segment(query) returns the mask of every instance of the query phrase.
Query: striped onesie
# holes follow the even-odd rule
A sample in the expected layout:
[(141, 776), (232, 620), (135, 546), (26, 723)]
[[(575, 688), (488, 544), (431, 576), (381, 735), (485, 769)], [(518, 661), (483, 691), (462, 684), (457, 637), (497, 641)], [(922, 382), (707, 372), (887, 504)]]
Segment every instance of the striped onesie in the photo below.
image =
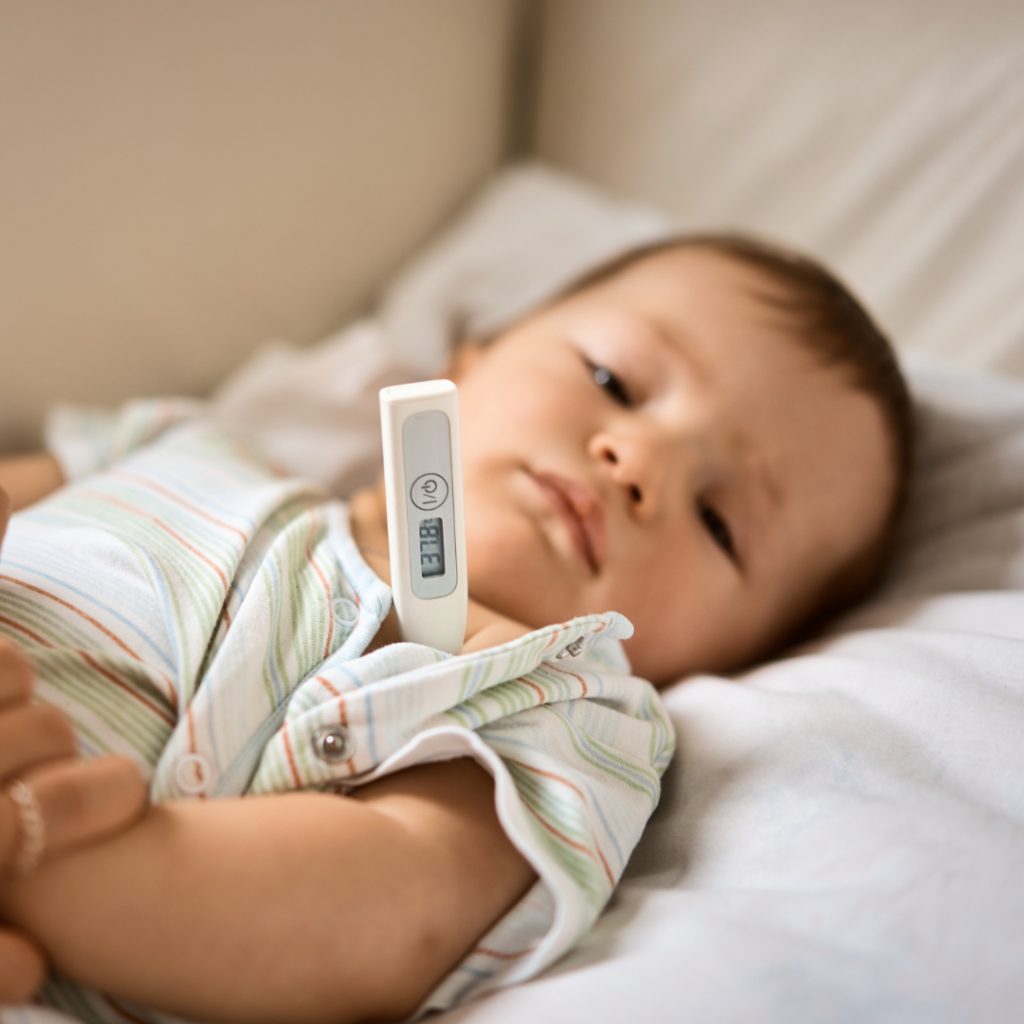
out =
[[(390, 590), (364, 562), (349, 532), (346, 506), (304, 481), (282, 476), (242, 442), (189, 414), (187, 402), (133, 402), (114, 416), (82, 415), (74, 433), (77, 467), (96, 470), (13, 518), (0, 560), (0, 634), (18, 643), (36, 664), (39, 698), (58, 706), (74, 724), (83, 755), (118, 752), (137, 759), (149, 776), (153, 800), (212, 798), (307, 789), (345, 790), (414, 764), (471, 755), (492, 774), (502, 826), (538, 872), (539, 880), (428, 998), (421, 1010), (444, 1008), (493, 988), (528, 978), (559, 957), (590, 927), (608, 899), (659, 797), (660, 778), (674, 750), (673, 730), (655, 689), (632, 676), (619, 644), (631, 627), (616, 613), (579, 617), (482, 652), (452, 657), (418, 645), (396, 644), (362, 655), (392, 604)], [(97, 1022), (166, 1021), (172, 1018), (50, 976), (42, 999), (74, 1019)], [(0, 1012), (3, 1022), (55, 1020), (53, 1012), (21, 1007)]]

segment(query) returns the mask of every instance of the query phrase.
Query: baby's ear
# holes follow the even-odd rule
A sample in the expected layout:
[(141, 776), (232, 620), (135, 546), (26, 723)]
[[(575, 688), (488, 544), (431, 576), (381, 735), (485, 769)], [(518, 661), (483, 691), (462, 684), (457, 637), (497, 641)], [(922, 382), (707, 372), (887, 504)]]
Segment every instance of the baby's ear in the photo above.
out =
[(452, 354), (443, 370), (439, 375), (441, 378), (448, 379), (457, 384), (468, 373), (471, 368), (484, 354), (484, 350), (481, 344), (474, 339), (467, 339), (460, 343)]

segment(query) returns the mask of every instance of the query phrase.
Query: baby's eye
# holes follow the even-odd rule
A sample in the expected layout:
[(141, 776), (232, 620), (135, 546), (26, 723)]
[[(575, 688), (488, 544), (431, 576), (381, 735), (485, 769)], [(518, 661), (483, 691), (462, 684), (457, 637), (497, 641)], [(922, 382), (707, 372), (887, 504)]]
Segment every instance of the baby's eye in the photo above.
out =
[(737, 556), (731, 533), (727, 524), (717, 511), (703, 501), (698, 500), (697, 505), (698, 513), (704, 526), (714, 541), (729, 558), (736, 562)]
[(605, 367), (594, 364), (588, 360), (587, 364), (595, 383), (609, 394), (617, 403), (626, 407), (631, 407), (633, 403), (628, 390), (620, 378), (614, 373)]

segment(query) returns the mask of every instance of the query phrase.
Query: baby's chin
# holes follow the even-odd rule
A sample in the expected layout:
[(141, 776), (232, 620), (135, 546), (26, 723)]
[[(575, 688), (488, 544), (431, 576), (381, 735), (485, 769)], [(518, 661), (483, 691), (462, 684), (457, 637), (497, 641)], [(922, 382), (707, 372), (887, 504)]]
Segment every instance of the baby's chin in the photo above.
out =
[(691, 675), (698, 673), (700, 669), (693, 668), (690, 659), (666, 657), (664, 652), (653, 651), (634, 636), (622, 643), (634, 675), (647, 680), (658, 687), (665, 686)]
[(469, 598), (493, 612), (533, 629), (538, 629), (551, 624), (573, 618), (573, 615), (566, 616), (555, 613), (547, 614), (533, 595), (520, 598), (506, 587), (490, 587), (485, 584), (475, 584), (471, 577), (469, 589)]
[(771, 657), (779, 651), (781, 645), (776, 638), (756, 637), (744, 643), (726, 640), (719, 643), (699, 646), (675, 644), (646, 636), (638, 629), (634, 636), (624, 641), (623, 645), (634, 675), (645, 679), (660, 688), (696, 675), (733, 675)]
[(560, 580), (557, 575), (544, 572), (544, 566), (532, 565), (528, 556), (510, 558), (506, 553), (497, 551), (492, 547), (482, 552), (479, 547), (469, 550), (469, 597), (494, 612), (534, 629), (571, 619), (587, 612), (582, 601), (567, 588), (559, 588)]

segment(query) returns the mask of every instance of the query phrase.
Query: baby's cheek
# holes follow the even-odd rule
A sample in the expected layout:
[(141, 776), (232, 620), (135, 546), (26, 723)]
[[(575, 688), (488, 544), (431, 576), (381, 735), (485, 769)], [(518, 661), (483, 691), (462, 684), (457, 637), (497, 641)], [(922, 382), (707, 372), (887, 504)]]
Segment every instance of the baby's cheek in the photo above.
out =
[(550, 558), (538, 533), (525, 519), (491, 509), (489, 514), (475, 513), (467, 500), (467, 548), (470, 596), (495, 612), (536, 628), (572, 616), (573, 602), (570, 583)]
[(667, 558), (636, 572), (612, 594), (608, 608), (627, 616), (634, 626), (634, 636), (624, 643), (635, 673), (658, 684), (669, 682), (694, 672), (715, 670), (722, 662), (722, 651), (729, 648), (729, 638), (736, 624), (730, 600), (713, 582), (702, 581), (692, 564), (685, 570)]

